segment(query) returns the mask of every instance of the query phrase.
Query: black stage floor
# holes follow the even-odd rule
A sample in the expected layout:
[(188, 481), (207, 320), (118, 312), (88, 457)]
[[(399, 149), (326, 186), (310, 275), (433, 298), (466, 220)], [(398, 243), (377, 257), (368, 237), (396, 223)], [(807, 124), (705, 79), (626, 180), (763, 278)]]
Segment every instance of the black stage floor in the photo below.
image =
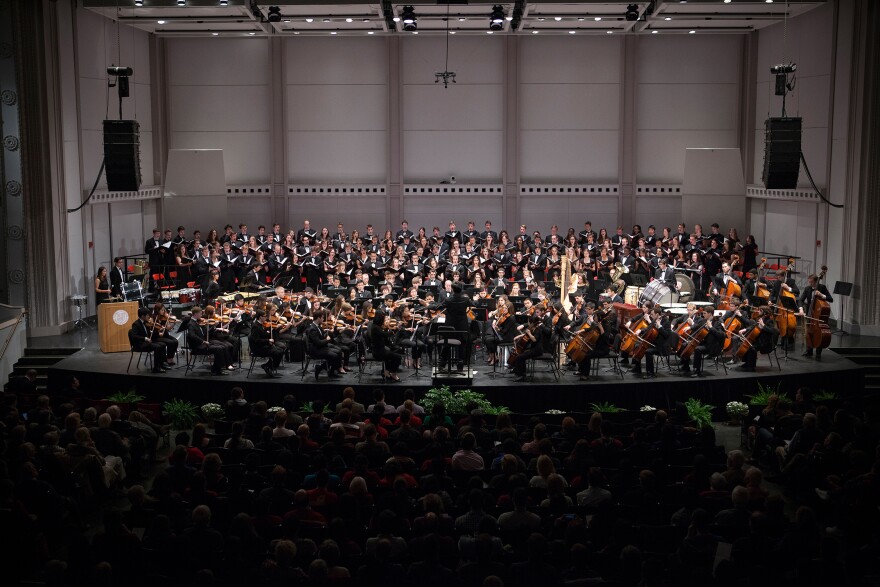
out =
[[(821, 361), (801, 357), (799, 348), (787, 362), (779, 352), (782, 369), (770, 367), (766, 356), (760, 356), (757, 372), (751, 373), (729, 368), (727, 373), (708, 364), (705, 378), (682, 377), (661, 367), (656, 379), (644, 380), (628, 373), (621, 379), (607, 369), (603, 360), (599, 377), (589, 382), (581, 382), (573, 371), (564, 371), (558, 383), (544, 365), (539, 365), (532, 379), (524, 383), (514, 383), (509, 375), (492, 379), (490, 367), (477, 355), (471, 389), (485, 394), (493, 404), (506, 406), (517, 413), (539, 413), (554, 409), (570, 412), (586, 412), (591, 402), (611, 402), (622, 408), (634, 410), (645, 404), (660, 408), (694, 397), (717, 407), (716, 417), (723, 420), (725, 403), (757, 392), (758, 384), (776, 386), (791, 394), (800, 386), (836, 391), (841, 398), (860, 396), (864, 389), (863, 368), (829, 349), (824, 352)], [(151, 401), (164, 401), (173, 397), (186, 398), (197, 404), (226, 401), (231, 387), (242, 386), (250, 400), (263, 399), (277, 406), (283, 396), (292, 393), (301, 401), (320, 399), (338, 401), (343, 387), (354, 386), (359, 400), (369, 402), (376, 387), (383, 388), (391, 403), (401, 403), (404, 389), (413, 388), (418, 397), (433, 386), (429, 372), (413, 378), (411, 370), (400, 370), (401, 383), (383, 384), (378, 366), (372, 364), (359, 383), (354, 373), (329, 382), (324, 373), (317, 382), (312, 371), (305, 379), (295, 373), (300, 364), (282, 366), (283, 378), (269, 380), (258, 366), (248, 379), (245, 375), (249, 361), (243, 362), (243, 369), (226, 376), (212, 376), (205, 364), (186, 375), (181, 353), (179, 366), (164, 374), (153, 374), (142, 365), (137, 370), (133, 360), (130, 374), (126, 374), (130, 352), (104, 354), (98, 350), (95, 330), (57, 337), (54, 345), (40, 339), (30, 341), (32, 346), (79, 346), (82, 350), (52, 366), (49, 371), (49, 390), (62, 390), (71, 375), (78, 376), (86, 396), (100, 399), (121, 390), (135, 389)], [(855, 337), (844, 337), (844, 346), (861, 346)], [(880, 346), (867, 338), (861, 345)]]

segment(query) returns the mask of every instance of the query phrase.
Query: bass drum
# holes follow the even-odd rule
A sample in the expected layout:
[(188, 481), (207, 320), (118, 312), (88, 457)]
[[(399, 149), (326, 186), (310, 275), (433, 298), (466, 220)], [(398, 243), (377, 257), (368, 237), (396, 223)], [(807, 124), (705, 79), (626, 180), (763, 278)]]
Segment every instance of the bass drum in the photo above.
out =
[(639, 305), (639, 301), (641, 296), (644, 289), (639, 287), (633, 286), (627, 286), (625, 291), (624, 298), (624, 302), (630, 305), (635, 306)]
[(657, 305), (662, 305), (678, 301), (678, 294), (671, 289), (664, 281), (656, 280), (648, 284), (644, 289), (638, 300), (640, 306), (646, 301), (650, 301)]
[(692, 279), (688, 275), (681, 273), (677, 273), (675, 276), (678, 286), (679, 302), (685, 303), (694, 299), (695, 291), (695, 285)]

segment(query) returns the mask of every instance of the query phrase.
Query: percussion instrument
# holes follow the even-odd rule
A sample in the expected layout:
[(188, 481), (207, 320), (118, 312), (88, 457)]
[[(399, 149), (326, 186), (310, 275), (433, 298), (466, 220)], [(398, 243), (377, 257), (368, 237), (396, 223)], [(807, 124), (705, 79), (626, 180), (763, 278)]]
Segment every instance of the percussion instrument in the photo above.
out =
[(624, 300), (625, 303), (631, 305), (636, 306), (640, 304), (639, 300), (640, 300), (644, 288), (640, 287), (632, 286), (627, 286), (625, 291)]
[(681, 273), (676, 273), (675, 275), (676, 281), (679, 286), (678, 291), (679, 296), (677, 301), (681, 302), (687, 302), (692, 300), (695, 292), (695, 285), (692, 279), (688, 275)]
[(648, 284), (639, 297), (639, 305), (641, 305), (646, 301), (650, 301), (656, 304), (663, 305), (669, 303), (678, 301), (678, 294), (674, 291), (664, 282), (659, 280), (655, 280)]
[(713, 303), (708, 301), (695, 301), (690, 303), (697, 307), (698, 310), (702, 307), (706, 307), (713, 306)]
[(672, 307), (665, 310), (670, 314), (676, 316), (687, 315), (687, 307)]
[(73, 295), (70, 297), (72, 304), (73, 302), (74, 307), (82, 307), (86, 306), (88, 301), (88, 297), (84, 295)]
[(194, 288), (188, 288), (179, 290), (179, 302), (182, 304), (187, 304), (191, 303), (196, 305), (200, 302), (201, 296), (201, 290)]

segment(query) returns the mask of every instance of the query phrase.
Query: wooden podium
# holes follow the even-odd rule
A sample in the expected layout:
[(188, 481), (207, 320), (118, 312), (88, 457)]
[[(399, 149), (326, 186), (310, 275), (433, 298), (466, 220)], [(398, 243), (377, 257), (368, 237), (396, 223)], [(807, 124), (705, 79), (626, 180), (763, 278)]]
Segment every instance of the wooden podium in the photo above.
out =
[(98, 320), (99, 342), (101, 351), (105, 353), (130, 351), (131, 347), (128, 337), (128, 332), (137, 318), (139, 303), (133, 302), (105, 303), (98, 305)]

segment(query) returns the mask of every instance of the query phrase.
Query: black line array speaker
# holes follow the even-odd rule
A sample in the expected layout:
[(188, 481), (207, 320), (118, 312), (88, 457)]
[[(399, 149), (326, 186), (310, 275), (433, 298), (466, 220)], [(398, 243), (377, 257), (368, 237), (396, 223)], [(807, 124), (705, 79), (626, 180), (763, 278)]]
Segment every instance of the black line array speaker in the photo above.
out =
[(108, 191), (137, 191), (141, 184), (141, 178), (139, 148), (139, 123), (134, 120), (105, 120), (103, 123), (105, 171)]
[(762, 179), (766, 189), (795, 189), (797, 185), (799, 172), (801, 148), (802, 118), (768, 118), (765, 122), (765, 147)]

